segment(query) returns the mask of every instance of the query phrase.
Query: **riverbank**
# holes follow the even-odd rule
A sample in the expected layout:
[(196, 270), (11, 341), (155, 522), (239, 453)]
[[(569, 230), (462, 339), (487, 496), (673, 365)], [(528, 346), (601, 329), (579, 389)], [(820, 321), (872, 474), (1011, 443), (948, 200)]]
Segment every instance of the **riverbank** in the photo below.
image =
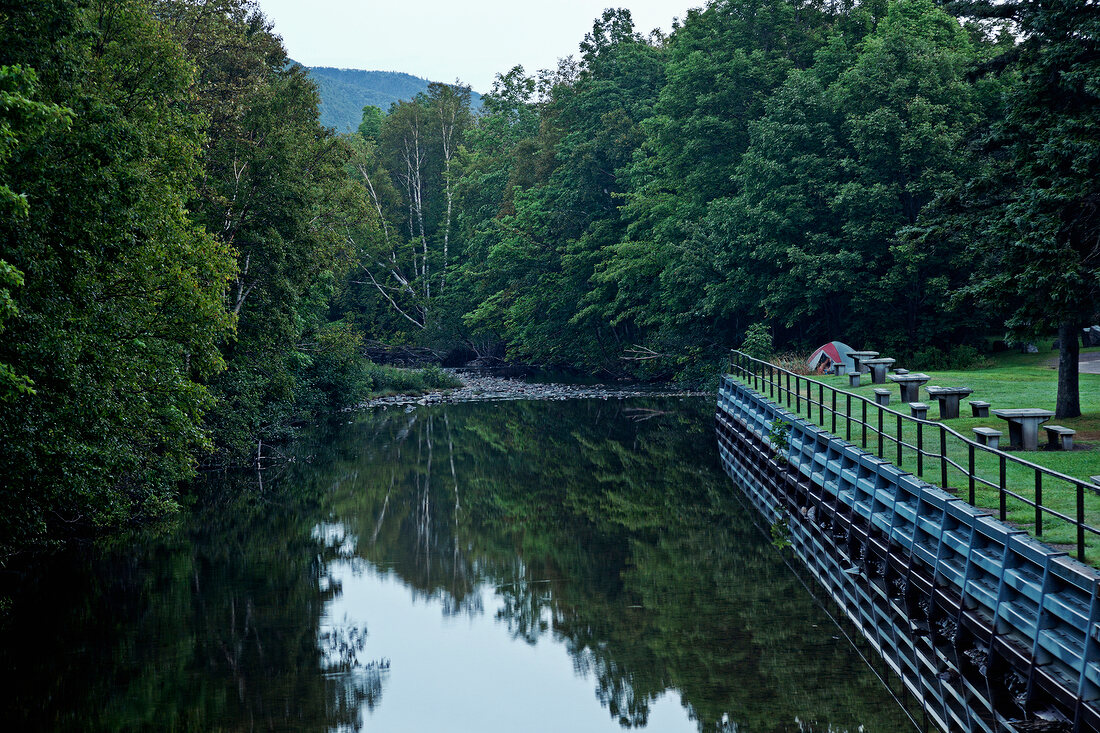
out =
[[(968, 439), (977, 426), (1002, 432), (1001, 448), (1007, 448), (1008, 425), (991, 410), (1018, 408), (1054, 409), (1057, 390), (1057, 370), (1050, 365), (1051, 353), (1036, 354), (994, 354), (989, 365), (970, 370), (926, 370), (932, 384), (944, 387), (964, 387), (974, 390), (966, 399), (985, 400), (993, 405), (988, 417), (974, 417), (964, 401), (959, 417), (940, 420), (938, 403), (929, 399), (929, 419), (941, 422)], [(969, 467), (971, 459), (966, 443), (950, 438), (945, 441), (949, 462), (946, 482), (938, 456), (939, 440), (935, 427), (926, 427), (921, 437), (913, 424), (904, 424), (904, 461), (898, 461), (896, 449), (897, 423), (891, 417), (877, 423), (886, 439), (880, 443), (876, 436), (874, 409), (867, 416), (872, 424), (866, 433), (857, 420), (848, 425), (843, 416), (845, 392), (872, 400), (875, 388), (887, 388), (892, 397), (890, 408), (908, 414), (908, 406), (901, 402), (898, 388), (892, 383), (872, 385), (867, 378), (859, 388), (848, 387), (848, 376), (817, 375), (812, 377), (840, 391), (837, 405), (841, 412), (834, 426), (831, 416), (827, 415), (828, 429), (956, 495), (969, 498), (970, 486), (967, 474), (961, 467)], [(1076, 430), (1073, 451), (1048, 450), (1040, 430), (1044, 450), (1011, 452), (1022, 460), (1060, 473), (1074, 480), (1060, 480), (1048, 475), (1041, 484), (1043, 506), (1070, 518), (1077, 515), (1078, 482), (1091, 483), (1091, 476), (1100, 475), (1100, 374), (1081, 374), (1079, 384), (1083, 414), (1076, 418), (1059, 418), (1048, 421)], [(978, 450), (973, 457), (974, 472), (979, 478), (974, 488), (974, 505), (998, 512), (1001, 506), (1000, 484), (1002, 480), (1009, 493), (1004, 503), (1006, 520), (1029, 532), (1035, 532), (1036, 473), (1025, 464), (1008, 461), (1002, 469), (997, 456)], [(1075, 527), (1048, 512), (1043, 516), (1043, 541), (1072, 550), (1077, 540)], [(1084, 495), (1084, 524), (1100, 527), (1100, 496), (1089, 490)], [(802, 387), (802, 399), (792, 406), (793, 411), (815, 423), (822, 420), (816, 404), (809, 412), (806, 397), (817, 399), (819, 392)], [(1091, 558), (1100, 558), (1100, 537), (1088, 532), (1084, 542)], [(920, 440), (924, 459), (918, 464), (912, 448)], [(898, 364), (917, 372), (921, 364)]]
[(442, 389), (420, 394), (401, 394), (381, 396), (363, 402), (352, 409), (366, 409), (450, 403), (526, 400), (616, 399), (640, 397), (712, 397), (715, 393), (704, 391), (661, 389), (643, 385), (626, 385), (534, 383), (509, 378), (486, 376), (467, 372), (455, 371), (450, 373), (462, 382), (462, 386), (454, 389)]

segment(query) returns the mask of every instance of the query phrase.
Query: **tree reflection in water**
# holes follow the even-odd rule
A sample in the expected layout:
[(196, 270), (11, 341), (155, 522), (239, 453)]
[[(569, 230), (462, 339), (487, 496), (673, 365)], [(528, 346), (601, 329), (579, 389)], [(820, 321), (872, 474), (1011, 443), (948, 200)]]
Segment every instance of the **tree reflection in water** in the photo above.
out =
[(598, 699), (624, 727), (645, 727), (652, 703), (670, 690), (678, 690), (700, 730), (713, 730), (724, 720), (735, 720), (743, 730), (782, 730), (800, 719), (802, 729), (902, 730), (905, 717), (804, 590), (731, 492), (736, 490), (716, 465), (710, 403), (703, 400), (655, 400), (644, 402), (513, 403), (451, 406), (369, 414), (339, 433), (314, 460), (332, 473), (313, 477), (328, 489), (332, 513), (361, 539), (356, 554), (401, 581), (420, 599), (438, 599), (445, 614), (482, 614), (480, 587), (493, 586), (498, 617), (515, 639), (531, 643), (549, 637), (567, 646), (577, 671), (596, 680)]
[(18, 730), (87, 730), (182, 729), (213, 730), (355, 730), (373, 710), (386, 710), (390, 660), (373, 657), (373, 629), (343, 617), (331, 618), (344, 583), (368, 572), (401, 584), (417, 603), (434, 603), (446, 617), (494, 617), (514, 640), (564, 645), (576, 672), (595, 682), (598, 701), (624, 727), (645, 727), (656, 700), (675, 690), (700, 731), (714, 731), (730, 720), (742, 731), (817, 730), (902, 730), (907, 720), (781, 561), (717, 466), (709, 400), (656, 400), (627, 402), (595, 401), (468, 404), (359, 414), (304, 436), (292, 461), (265, 471), (262, 490), (253, 475), (215, 481), (197, 489), (195, 510), (175, 527), (57, 558), (8, 577), (11, 606), (1, 633), (10, 661), (0, 716)]

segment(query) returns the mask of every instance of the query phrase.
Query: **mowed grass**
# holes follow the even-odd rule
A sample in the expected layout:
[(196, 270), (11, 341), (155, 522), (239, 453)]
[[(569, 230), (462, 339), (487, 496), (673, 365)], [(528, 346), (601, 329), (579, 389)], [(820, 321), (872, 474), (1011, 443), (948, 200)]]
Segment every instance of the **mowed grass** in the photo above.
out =
[[(994, 366), (962, 371), (922, 370), (919, 364), (897, 363), (893, 366), (924, 373), (932, 378), (921, 389), (919, 400), (930, 406), (927, 419), (936, 423), (917, 426), (916, 422), (902, 420), (900, 466), (936, 485), (943, 485), (943, 462), (940, 459), (941, 433), (947, 448), (947, 485), (942, 487), (961, 498), (970, 499), (970, 466), (974, 473), (974, 504), (1000, 514), (1001, 457), (981, 448), (973, 448), (938, 426), (943, 425), (973, 441), (973, 427), (989, 427), (1002, 432), (1002, 450), (1008, 443), (1008, 423), (992, 414), (998, 408), (1044, 408), (1054, 411), (1057, 391), (1057, 352), (1039, 354), (1002, 353), (993, 358)], [(1079, 490), (1083, 494), (1085, 523), (1100, 530), (1100, 487), (1093, 487), (1090, 476), (1100, 475), (1100, 375), (1080, 374), (1082, 416), (1076, 418), (1051, 418), (1048, 422), (1076, 430), (1073, 451), (1045, 451), (1046, 431), (1039, 429), (1040, 451), (1007, 451), (1010, 458), (1004, 461), (1006, 521), (1076, 555), (1077, 528), (1051, 512), (1043, 511), (1039, 533), (1035, 508), (1031, 504), (1040, 491), (1043, 506), (1072, 518), (1077, 518), (1077, 499)], [(824, 416), (818, 402), (821, 390), (817, 385), (802, 385), (799, 410), (792, 396), (790, 409), (870, 452), (898, 465), (897, 415), (883, 411), (881, 441), (878, 432), (879, 409), (873, 404), (867, 406), (867, 417), (871, 427), (866, 431), (854, 420), (850, 424), (844, 415), (848, 393), (873, 401), (873, 389), (887, 387), (891, 393), (890, 409), (909, 416), (909, 405), (901, 402), (897, 384), (870, 385), (870, 374), (863, 375), (861, 387), (850, 388), (847, 376), (811, 375), (812, 378), (838, 390), (835, 429), (830, 390), (824, 389)], [(973, 393), (960, 401), (960, 418), (940, 420), (937, 400), (929, 399), (924, 387), (929, 385), (973, 388)], [(1100, 567), (1100, 534), (1086, 532), (1086, 561)], [(989, 418), (972, 418), (968, 400), (982, 400), (992, 404)], [(1036, 470), (1025, 463), (1035, 464), (1066, 476), (1068, 479), (1043, 473), (1037, 489)], [(853, 418), (861, 419), (861, 401), (852, 399)]]

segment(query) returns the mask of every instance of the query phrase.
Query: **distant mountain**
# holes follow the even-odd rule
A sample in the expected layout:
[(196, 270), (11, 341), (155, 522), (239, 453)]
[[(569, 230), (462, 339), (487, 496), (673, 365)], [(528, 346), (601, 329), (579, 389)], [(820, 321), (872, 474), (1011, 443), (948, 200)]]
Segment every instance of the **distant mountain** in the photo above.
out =
[[(339, 132), (346, 132), (359, 128), (363, 106), (372, 105), (387, 111), (392, 103), (413, 98), (418, 94), (427, 90), (430, 81), (406, 73), (385, 71), (372, 71), (326, 67), (305, 67), (320, 89), (320, 120), (323, 125), (334, 128)], [(475, 110), (480, 108), (481, 94), (471, 92), (471, 104)]]

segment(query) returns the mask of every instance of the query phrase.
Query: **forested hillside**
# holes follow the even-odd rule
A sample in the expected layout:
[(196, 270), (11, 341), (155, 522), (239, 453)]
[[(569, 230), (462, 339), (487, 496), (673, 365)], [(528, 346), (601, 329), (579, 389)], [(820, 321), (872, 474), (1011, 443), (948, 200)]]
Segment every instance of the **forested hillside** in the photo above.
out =
[(697, 380), (715, 372), (721, 356), (753, 327), (783, 348), (808, 348), (836, 338), (933, 365), (967, 357), (988, 336), (1051, 337), (1095, 318), (1100, 257), (1097, 177), (1100, 172), (1098, 14), (1095, 2), (1053, 3), (907, 0), (828, 3), (811, 0), (715, 0), (689, 13), (668, 37), (639, 35), (627, 10), (607, 10), (571, 57), (554, 70), (530, 74), (520, 67), (500, 75), (478, 118), (458, 115), (449, 134), (439, 125), (447, 100), (423, 94), (366, 129), (357, 162), (378, 215), (378, 236), (365, 244), (342, 311), (374, 336), (609, 372)]
[[(395, 102), (413, 99), (416, 95), (427, 90), (430, 81), (406, 73), (387, 71), (371, 71), (325, 67), (306, 67), (310, 77), (317, 85), (320, 96), (320, 120), (322, 125), (334, 128), (339, 132), (353, 132), (359, 125), (363, 107), (372, 105), (386, 111)], [(475, 109), (480, 106), (480, 95), (472, 91), (471, 102)]]
[(1100, 13), (1095, 0), (1055, 3), (909, 0), (713, 0), (686, 15), (667, 37), (636, 33), (628, 10), (608, 10), (555, 70), (505, 70), (476, 115), (469, 88), (434, 83), (392, 106), (363, 108), (355, 132), (334, 135), (318, 117), (318, 86), (287, 54), (251, 0), (31, 0), (0, 5), (0, 457), (0, 552), (164, 514), (178, 505), (179, 485), (201, 466), (243, 465), (321, 412), (356, 403), (372, 384), (364, 339), (425, 347), (454, 362), (483, 357), (575, 367), (598, 373), (705, 382), (749, 332), (788, 350), (839, 339), (932, 366), (967, 360), (987, 336), (1062, 336), (1059, 415), (1077, 413), (1076, 328), (1096, 320), (1100, 287)]

